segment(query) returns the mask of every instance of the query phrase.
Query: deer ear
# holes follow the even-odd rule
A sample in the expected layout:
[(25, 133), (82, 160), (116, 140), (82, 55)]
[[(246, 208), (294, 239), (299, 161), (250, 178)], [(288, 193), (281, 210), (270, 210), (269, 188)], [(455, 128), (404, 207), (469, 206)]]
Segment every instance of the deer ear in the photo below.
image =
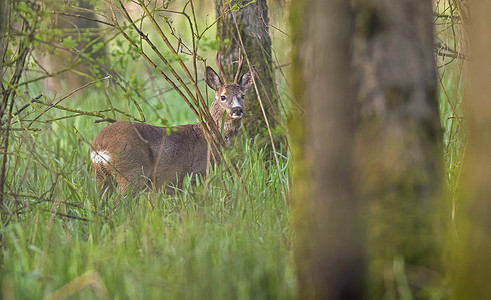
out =
[(245, 92), (253, 83), (253, 79), (252, 77), (255, 72), (255, 67), (252, 67), (249, 71), (243, 74), (238, 81), (238, 83), (243, 89)]
[(217, 74), (211, 67), (207, 66), (205, 76), (207, 84), (214, 90), (216, 91), (217, 89), (223, 85), (223, 83)]

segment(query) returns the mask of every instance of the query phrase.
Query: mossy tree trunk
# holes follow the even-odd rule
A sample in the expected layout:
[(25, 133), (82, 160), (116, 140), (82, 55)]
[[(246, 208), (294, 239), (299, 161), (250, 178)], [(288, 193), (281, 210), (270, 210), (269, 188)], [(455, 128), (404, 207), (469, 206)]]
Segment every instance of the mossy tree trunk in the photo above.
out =
[(290, 124), (293, 158), (293, 198), (296, 238), (295, 242), (300, 298), (363, 299), (404, 298), (411, 295), (419, 300), (427, 289), (439, 279), (434, 273), (441, 271), (440, 252), (442, 238), (441, 219), (437, 212), (445, 209), (441, 202), (442, 174), (442, 139), (436, 91), (436, 66), (433, 54), (432, 2), (421, 0), (308, 1), (297, 0), (292, 3), (293, 70), (292, 75), (293, 96), (305, 110), (304, 115), (291, 117)]
[[(279, 99), (275, 84), (274, 71), (271, 48), (271, 40), (268, 29), (269, 23), (267, 0), (252, 1), (248, 0), (232, 0), (228, 3), (222, 0), (216, 0), (216, 7), (217, 17), (220, 17), (217, 26), (217, 37), (222, 41), (230, 41), (226, 43), (221, 43), (218, 51), (220, 55), (224, 71), (229, 81), (233, 81), (233, 76), (236, 72), (237, 64), (232, 63), (238, 60), (239, 49), (244, 46), (241, 53), (247, 55), (250, 62), (257, 70), (256, 82), (268, 121), (272, 131), (276, 132), (280, 123), (279, 104)], [(247, 113), (244, 119), (244, 126), (249, 136), (253, 137), (259, 135), (259, 144), (266, 144), (270, 141), (265, 120), (255, 90), (251, 88), (245, 104)], [(237, 10), (229, 10), (230, 7), (240, 8)], [(244, 63), (244, 71), (248, 64)], [(275, 136), (275, 140), (282, 137)], [(222, 13), (228, 10), (226, 14)]]
[(363, 222), (360, 207), (361, 203), (356, 194), (353, 178), (354, 95), (350, 81), (350, 51), (353, 17), (349, 1), (341, 0), (315, 0), (309, 1), (297, 0), (292, 2), (290, 20), (292, 25), (293, 65), (291, 76), (294, 98), (304, 109), (302, 116), (292, 116), (289, 121), (294, 166), (292, 199), (295, 231), (295, 256), (300, 299), (364, 299), (364, 276), (365, 266)]
[(491, 4), (487, 1), (473, 1), (471, 8), (472, 22), (469, 27), (470, 37), (470, 46), (472, 57), (468, 84), (469, 90), (467, 117), (469, 136), (464, 168), (464, 173), (455, 221), (454, 244), (449, 247), (458, 252), (451, 260), (453, 280), (453, 299), (491, 299), (491, 286), (489, 282), (491, 275), (491, 168), (491, 131), (491, 86), (489, 82), (491, 75), (491, 57), (489, 53), (491, 46), (491, 41), (489, 37), (491, 25)]
[[(369, 284), (370, 298), (380, 299), (384, 296), (399, 298), (411, 292), (415, 298), (421, 298), (422, 292), (436, 280), (433, 271), (441, 271), (439, 249), (443, 234), (436, 228), (440, 219), (437, 212), (443, 213), (440, 205), (442, 180), (442, 131), (439, 118), (436, 78), (436, 65), (433, 53), (432, 1), (420, 0), (356, 0), (354, 4), (356, 19), (354, 50), (354, 72), (357, 89), (357, 113), (356, 146), (358, 189), (367, 206), (369, 218), (368, 224)], [(407, 279), (408, 289), (403, 288)]]

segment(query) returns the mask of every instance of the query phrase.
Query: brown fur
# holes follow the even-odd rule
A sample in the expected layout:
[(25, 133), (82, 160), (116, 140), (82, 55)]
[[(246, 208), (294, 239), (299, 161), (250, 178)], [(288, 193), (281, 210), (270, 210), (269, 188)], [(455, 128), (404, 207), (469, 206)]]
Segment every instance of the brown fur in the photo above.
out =
[[(97, 181), (101, 186), (101, 195), (105, 191), (109, 194), (115, 191), (115, 183), (119, 186), (120, 192), (125, 193), (130, 189), (136, 192), (152, 186), (157, 189), (165, 185), (182, 186), (182, 179), (188, 174), (194, 174), (205, 175), (208, 163), (207, 159), (212, 157), (208, 152), (208, 145), (201, 124), (190, 124), (167, 128), (132, 122), (116, 122), (106, 127), (96, 136), (91, 145), (91, 159), (96, 153), (104, 151), (110, 158), (106, 159), (99, 157), (92, 160), (92, 166), (96, 174)], [(206, 74), (206, 80), (208, 84), (215, 92), (215, 101), (211, 104), (210, 113), (221, 131), (223, 118), (224, 138), (227, 143), (231, 143), (242, 125), (242, 118), (233, 118), (233, 105), (239, 103), (242, 114), (244, 106), (243, 95), (252, 83), (252, 71), (245, 72), (237, 83), (223, 84), (219, 77), (211, 68), (207, 67)], [(226, 101), (222, 101), (222, 96), (225, 96)]]

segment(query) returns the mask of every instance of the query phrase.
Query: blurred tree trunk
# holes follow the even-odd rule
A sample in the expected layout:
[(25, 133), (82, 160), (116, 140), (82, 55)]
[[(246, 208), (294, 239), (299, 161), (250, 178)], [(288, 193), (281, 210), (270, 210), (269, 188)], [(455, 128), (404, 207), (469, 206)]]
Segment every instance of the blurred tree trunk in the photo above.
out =
[[(229, 76), (228, 80), (233, 81), (232, 77), (236, 72), (236, 64), (232, 63), (237, 60), (241, 46), (240, 37), (244, 46), (242, 53), (247, 55), (251, 64), (257, 68), (256, 82), (271, 130), (278, 132), (274, 129), (280, 124), (279, 100), (274, 78), (274, 73), (271, 49), (271, 39), (269, 33), (269, 24), (267, 0), (260, 0), (250, 3), (250, 0), (234, 0), (229, 1), (217, 0), (216, 5), (217, 19), (230, 7), (240, 7), (235, 11), (231, 10), (219, 19), (217, 26), (217, 36), (222, 42), (229, 39), (230, 43), (222, 43), (218, 49), (225, 74)], [(252, 92), (253, 96), (247, 97), (246, 108), (247, 113), (244, 120), (244, 126), (249, 136), (253, 137), (259, 134), (259, 144), (266, 144), (269, 140), (266, 124), (256, 93)], [(237, 23), (237, 28), (234, 20), (234, 16)], [(245, 62), (244, 69), (248, 68)]]
[[(436, 211), (441, 210), (442, 160), (442, 140), (436, 91), (436, 66), (433, 54), (432, 2), (421, 0), (308, 1), (297, 0), (292, 3), (291, 12), (293, 55), (292, 85), (294, 97), (306, 111), (301, 117), (291, 117), (290, 122), (294, 166), (293, 175), (293, 195), (296, 257), (300, 298), (343, 299), (421, 298), (431, 285), (439, 283), (437, 272), (441, 271), (440, 246), (443, 234), (436, 228), (441, 225), (441, 218)], [(369, 261), (365, 269), (365, 254)]]
[[(56, 92), (61, 90), (64, 82), (69, 90), (77, 88), (83, 85), (93, 77), (95, 69), (91, 69), (89, 63), (78, 56), (77, 52), (89, 54), (92, 59), (97, 60), (103, 64), (106, 53), (105, 46), (93, 52), (91, 47), (85, 49), (95, 38), (99, 37), (99, 33), (94, 30), (99, 28), (94, 12), (94, 6), (92, 2), (88, 0), (80, 0), (77, 4), (72, 1), (69, 1), (67, 7), (62, 11), (58, 5), (52, 8), (57, 12), (63, 12), (63, 14), (53, 14), (52, 19), (53, 23), (53, 27), (65, 31), (64, 38), (72, 38), (76, 43), (75, 49), (60, 50), (55, 53), (40, 53), (41, 57), (41, 64), (48, 72), (53, 73), (73, 64), (75, 64), (72, 70), (68, 71), (56, 76), (47, 77), (44, 81), (44, 86), (47, 91)], [(77, 8), (70, 8), (68, 5), (73, 5)], [(51, 41), (55, 44), (59, 41)]]
[(294, 97), (304, 109), (304, 114), (290, 118), (289, 125), (292, 141), (292, 150), (294, 163), (292, 200), (294, 208), (295, 244), (295, 256), (299, 289), (299, 298), (336, 299), (364, 299), (365, 292), (364, 285), (365, 264), (364, 259), (364, 234), (360, 203), (353, 186), (354, 95), (350, 81), (350, 48), (353, 18), (349, 1), (341, 0), (315, 0), (309, 1), (297, 0), (292, 2), (290, 20), (292, 26), (293, 66), (291, 75)]
[[(357, 0), (353, 3), (356, 13), (356, 36), (354, 44), (354, 59), (358, 105), (357, 109), (356, 150), (359, 191), (367, 206), (369, 218), (368, 224), (369, 286), (370, 299), (399, 298), (412, 291), (414, 298), (421, 298), (422, 292), (437, 280), (434, 270), (440, 271), (439, 251), (442, 235), (437, 229), (439, 219), (442, 179), (442, 137), (437, 97), (436, 70), (433, 47), (432, 3), (425, 0)], [(410, 286), (405, 289), (405, 279)]]
[(458, 256), (454, 258), (452, 265), (454, 289), (453, 299), (491, 299), (491, 287), (490, 283), (491, 273), (491, 179), (491, 137), (490, 133), (491, 127), (491, 86), (489, 82), (491, 75), (491, 57), (489, 53), (491, 46), (491, 41), (489, 37), (491, 25), (491, 3), (487, 1), (473, 1), (471, 7), (472, 23), (469, 28), (472, 60), (470, 63), (468, 109), (469, 139), (465, 162), (463, 186), (460, 198), (456, 219), (457, 234), (452, 249), (457, 249)]

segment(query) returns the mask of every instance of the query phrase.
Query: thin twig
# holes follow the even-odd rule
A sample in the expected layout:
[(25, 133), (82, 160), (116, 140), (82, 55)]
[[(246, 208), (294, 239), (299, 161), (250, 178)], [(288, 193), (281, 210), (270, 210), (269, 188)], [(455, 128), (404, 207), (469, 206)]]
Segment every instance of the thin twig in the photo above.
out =
[[(28, 103), (26, 104), (18, 110), (12, 115), (16, 116), (26, 109), (27, 107), (31, 106), (31, 103)], [(45, 95), (42, 93), (37, 96), (33, 98), (32, 98), (30, 102), (34, 102), (38, 100)]]
[(85, 19), (90, 21), (95, 22), (106, 25), (112, 27), (114, 26), (114, 24), (107, 22), (94, 18), (88, 17), (84, 15), (79, 14), (75, 14), (57, 11), (51, 11), (50, 13), (55, 15), (59, 15), (77, 18)]
[[(11, 123), (14, 104), (15, 102), (16, 90), (10, 87), (17, 85), (24, 70), (27, 56), (31, 50), (29, 47), (34, 36), (34, 33), (38, 23), (38, 18), (36, 18), (32, 27), (25, 19), (22, 27), (26, 29), (25, 30), (30, 32), (26, 40), (21, 41), (19, 48), (21, 49), (19, 59), (13, 76), (9, 84), (9, 89), (2, 92), (5, 105), (9, 105), (9, 110), (5, 124), (6, 131), (5, 129), (4, 143), (3, 147), (6, 153), (8, 152), (10, 136), (9, 132)], [(8, 157), (5, 153), (2, 157), (2, 162), (0, 176), (0, 208), (3, 212), (4, 206), (4, 192), (6, 176), (6, 168)], [(3, 115), (3, 110), (0, 116), (0, 127), (1, 126), (5, 125), (1, 123), (1, 118)], [(4, 107), (2, 104), (2, 111)]]
[[(224, 146), (225, 144), (222, 136), (219, 132), (213, 118), (210, 113), (195, 80), (182, 60), (177, 60), (186, 75), (192, 84), (198, 97), (199, 103), (196, 100), (175, 70), (161, 54), (148, 38), (140, 29), (133, 25), (134, 28), (139, 34), (151, 47), (154, 51), (169, 68), (175, 77), (186, 91), (197, 107), (194, 111), (201, 123), (208, 143), (213, 149), (212, 154), (218, 154), (223, 162), (227, 163), (220, 150), (220, 145)], [(164, 42), (173, 55), (177, 55), (176, 51), (144, 3), (140, 1), (139, 3)], [(127, 11), (120, 1), (120, 10), (129, 22), (133, 22)], [(239, 177), (237, 167), (232, 161), (228, 161), (238, 178)], [(189, 104), (189, 100), (185, 97), (181, 95), (188, 105), (193, 109), (192, 105)], [(188, 17), (189, 22), (191, 22), (189, 17), (185, 13), (181, 13)], [(209, 132), (213, 132), (213, 135)]]
[[(53, 104), (38, 100), (37, 100), (32, 103), (37, 103), (50, 107), (54, 107), (54, 108), (83, 115), (91, 116), (100, 118), (104, 121), (114, 122), (116, 121), (110, 118), (109, 118), (104, 115), (99, 113), (100, 112), (88, 111), (84, 111), (63, 106), (59, 105), (53, 105)], [(123, 113), (125, 113), (121, 111), (117, 112)], [(131, 117), (132, 116), (126, 115), (127, 116)]]
[(77, 88), (69, 93), (65, 96), (61, 98), (56, 102), (53, 104), (48, 105), (48, 106), (43, 112), (33, 119), (27, 127), (29, 128), (32, 124), (49, 110), (52, 108), (57, 106), (58, 104), (72, 95), (77, 92), (97, 82), (111, 78), (109, 77), (111, 76), (107, 76), (98, 80), (92, 81), (82, 86)]

